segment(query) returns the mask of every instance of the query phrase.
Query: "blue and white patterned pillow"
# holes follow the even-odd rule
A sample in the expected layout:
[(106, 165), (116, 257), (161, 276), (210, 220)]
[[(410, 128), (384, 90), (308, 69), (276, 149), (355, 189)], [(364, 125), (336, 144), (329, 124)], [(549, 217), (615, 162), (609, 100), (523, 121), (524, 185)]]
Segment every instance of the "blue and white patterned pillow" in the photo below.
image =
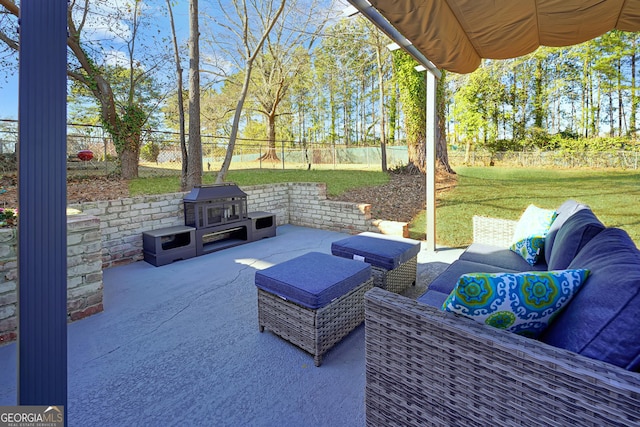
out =
[(551, 210), (543, 209), (531, 204), (527, 208), (519, 220), (515, 229), (512, 244), (509, 249), (521, 256), (529, 265), (535, 265), (539, 258), (541, 250), (543, 249), (545, 238), (557, 214), (556, 210)]
[(514, 273), (474, 273), (462, 275), (451, 293), (443, 304), (442, 309), (448, 311), (464, 315), (482, 323), (530, 337), (537, 337), (551, 322), (555, 316), (572, 298), (589, 275), (589, 270), (583, 269)]

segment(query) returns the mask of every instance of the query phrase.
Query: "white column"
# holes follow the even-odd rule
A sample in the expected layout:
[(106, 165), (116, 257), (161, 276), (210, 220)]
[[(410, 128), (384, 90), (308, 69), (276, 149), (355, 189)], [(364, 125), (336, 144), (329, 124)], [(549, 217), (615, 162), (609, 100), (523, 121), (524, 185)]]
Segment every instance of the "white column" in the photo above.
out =
[(435, 251), (436, 247), (436, 221), (435, 217), (436, 209), (435, 193), (436, 187), (435, 183), (436, 135), (436, 104), (437, 80), (435, 75), (431, 71), (427, 70), (426, 75), (426, 175), (426, 249), (429, 251)]

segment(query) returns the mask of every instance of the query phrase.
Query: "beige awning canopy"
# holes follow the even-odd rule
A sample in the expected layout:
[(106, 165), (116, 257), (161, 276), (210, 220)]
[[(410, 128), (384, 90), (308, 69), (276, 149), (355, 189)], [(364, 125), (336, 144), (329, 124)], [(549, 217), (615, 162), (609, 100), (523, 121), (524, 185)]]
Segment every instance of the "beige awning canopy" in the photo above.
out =
[[(459, 73), (470, 73), (478, 67), (482, 58), (495, 59), (513, 58), (532, 52), (539, 46), (567, 46), (577, 44), (599, 36), (613, 29), (635, 32), (640, 30), (640, 0), (369, 0), (370, 4), (403, 36), (421, 53), (438, 68)], [(362, 10), (364, 1), (349, 1)]]

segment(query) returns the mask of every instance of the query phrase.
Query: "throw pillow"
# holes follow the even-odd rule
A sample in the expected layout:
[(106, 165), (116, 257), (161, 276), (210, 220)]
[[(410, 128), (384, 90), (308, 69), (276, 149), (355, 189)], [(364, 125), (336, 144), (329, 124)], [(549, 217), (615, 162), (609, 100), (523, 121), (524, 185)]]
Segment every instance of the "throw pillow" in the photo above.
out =
[(590, 270), (582, 269), (513, 273), (474, 273), (462, 275), (451, 293), (442, 305), (443, 310), (464, 315), (485, 324), (534, 338), (541, 334), (553, 319), (571, 299), (588, 276)]
[(557, 214), (555, 210), (550, 210), (539, 208), (532, 204), (524, 212), (516, 225), (513, 240), (510, 249), (521, 256), (530, 265), (535, 265), (544, 246), (545, 238)]

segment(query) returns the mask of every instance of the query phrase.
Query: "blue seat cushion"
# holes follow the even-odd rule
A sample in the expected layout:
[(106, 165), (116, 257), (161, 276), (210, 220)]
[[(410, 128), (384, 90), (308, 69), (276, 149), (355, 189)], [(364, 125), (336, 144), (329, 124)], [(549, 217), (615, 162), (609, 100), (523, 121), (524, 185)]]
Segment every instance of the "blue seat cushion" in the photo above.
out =
[(433, 290), (428, 290), (416, 299), (417, 301), (439, 309), (441, 308), (446, 299), (448, 298), (449, 294)]
[(576, 212), (567, 219), (557, 233), (555, 237), (548, 265), (549, 270), (557, 270), (566, 269), (571, 262), (581, 249), (596, 235), (606, 228), (588, 207)]
[(261, 289), (311, 309), (322, 308), (335, 299), (342, 296), (371, 278), (371, 267), (366, 263), (332, 256), (328, 254), (316, 252), (310, 252), (301, 256), (270, 267), (255, 273), (255, 285)]
[(545, 239), (544, 248), (544, 255), (546, 263), (549, 264), (550, 256), (552, 252), (556, 236), (558, 232), (567, 219), (580, 210), (585, 209), (589, 209), (589, 207), (574, 200), (567, 200), (556, 209), (557, 215), (550, 227)]
[(483, 263), (509, 270), (518, 271), (543, 271), (547, 270), (547, 264), (542, 256), (535, 265), (530, 265), (523, 257), (507, 248), (477, 243), (473, 243), (460, 255), (459, 259), (472, 262)]
[(331, 246), (331, 251), (333, 255), (345, 258), (364, 257), (364, 261), (374, 266), (387, 270), (392, 270), (416, 256), (420, 250), (420, 242), (415, 240), (366, 232), (333, 242)]
[(463, 274), (476, 273), (490, 273), (513, 272), (517, 272), (517, 271), (480, 263), (463, 260), (456, 260), (449, 267), (431, 282), (428, 289), (448, 294), (453, 290), (459, 279)]
[(568, 306), (557, 317), (540, 338), (546, 343), (631, 370), (638, 370), (640, 366), (640, 329), (639, 325), (640, 313), (640, 253), (635, 244), (624, 230), (613, 228), (608, 228), (596, 235), (583, 247), (567, 268), (585, 268), (590, 270), (590, 275)]

